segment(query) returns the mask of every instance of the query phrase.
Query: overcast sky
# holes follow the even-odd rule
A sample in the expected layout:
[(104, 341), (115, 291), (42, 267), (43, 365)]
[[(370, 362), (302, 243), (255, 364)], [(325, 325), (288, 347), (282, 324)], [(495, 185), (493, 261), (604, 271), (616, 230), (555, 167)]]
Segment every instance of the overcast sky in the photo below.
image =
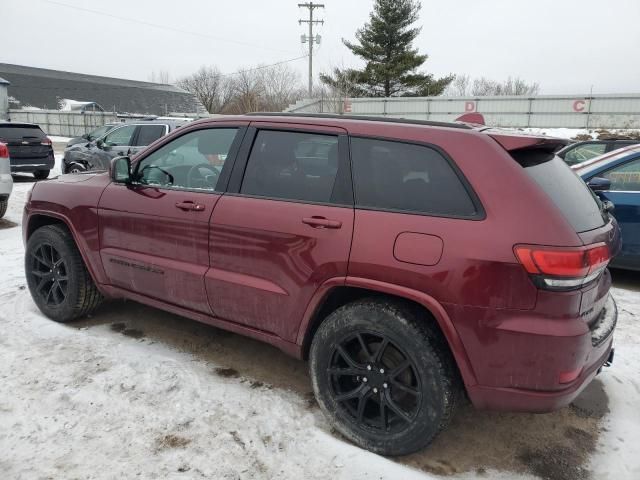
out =
[[(0, 51), (0, 62), (149, 81), (151, 71), (168, 70), (173, 80), (211, 63), (226, 72), (263, 63), (273, 63), (303, 55), (306, 51), (299, 38), (306, 28), (296, 22), (308, 12), (297, 7), (298, 0), (115, 0), (97, 2), (75, 0), (0, 0), (0, 16), (3, 42)], [(588, 92), (592, 85), (595, 93), (640, 92), (640, 0), (424, 0), (419, 24), (423, 29), (415, 45), (430, 57), (422, 68), (437, 75), (452, 73), (503, 79), (510, 75), (541, 83), (541, 93), (550, 94)], [(319, 11), (326, 23), (317, 30), (323, 36), (315, 64), (316, 71), (326, 70), (333, 65), (359, 65), (358, 61), (341, 43), (340, 38), (353, 39), (355, 30), (367, 20), (373, 0), (322, 0), (327, 8)], [(302, 81), (306, 82), (307, 62), (302, 59), (290, 63), (300, 72)]]

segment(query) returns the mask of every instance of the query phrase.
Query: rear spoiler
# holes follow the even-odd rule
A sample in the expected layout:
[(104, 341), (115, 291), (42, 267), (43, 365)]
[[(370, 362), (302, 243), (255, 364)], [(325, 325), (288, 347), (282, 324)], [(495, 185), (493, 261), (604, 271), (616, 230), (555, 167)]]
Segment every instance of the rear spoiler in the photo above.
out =
[(494, 133), (486, 132), (507, 151), (521, 150), (525, 149), (532, 150), (542, 150), (551, 153), (555, 152), (572, 142), (566, 139), (552, 137), (528, 135), (513, 133), (513, 134), (505, 132)]

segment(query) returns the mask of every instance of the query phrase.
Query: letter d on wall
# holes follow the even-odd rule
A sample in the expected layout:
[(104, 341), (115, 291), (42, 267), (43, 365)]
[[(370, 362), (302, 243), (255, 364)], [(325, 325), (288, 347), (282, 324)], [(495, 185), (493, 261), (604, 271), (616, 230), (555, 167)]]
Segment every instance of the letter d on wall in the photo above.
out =
[(465, 112), (474, 112), (476, 108), (475, 102), (473, 101), (466, 101), (465, 104)]

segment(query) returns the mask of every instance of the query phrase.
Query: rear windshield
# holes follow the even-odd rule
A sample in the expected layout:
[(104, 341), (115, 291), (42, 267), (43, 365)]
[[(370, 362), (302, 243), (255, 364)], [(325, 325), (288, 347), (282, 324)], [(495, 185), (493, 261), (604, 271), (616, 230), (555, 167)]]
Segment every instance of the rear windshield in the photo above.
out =
[(524, 168), (526, 173), (539, 185), (559, 208), (576, 232), (583, 232), (604, 226), (605, 222), (600, 206), (594, 194), (578, 176), (566, 165), (562, 159), (554, 154), (540, 150), (522, 150), (510, 152), (513, 157)]
[(15, 139), (21, 139), (25, 137), (38, 138), (45, 138), (44, 132), (37, 126), (13, 125), (8, 125), (4, 124), (0, 126), (0, 139), (4, 139), (8, 140)]

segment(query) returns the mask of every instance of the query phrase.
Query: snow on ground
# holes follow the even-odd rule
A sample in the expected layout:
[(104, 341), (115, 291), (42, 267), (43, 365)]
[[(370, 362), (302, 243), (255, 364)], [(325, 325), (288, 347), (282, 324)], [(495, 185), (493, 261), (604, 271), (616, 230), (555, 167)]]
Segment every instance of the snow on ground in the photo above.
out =
[(65, 144), (71, 139), (70, 137), (56, 136), (48, 135), (48, 138), (50, 138), (52, 142), (57, 143), (61, 143)]
[[(537, 135), (543, 135), (568, 139), (573, 139), (579, 135), (588, 135), (593, 139), (597, 139), (599, 129), (587, 129), (565, 128), (519, 128), (515, 130)], [(638, 130), (628, 129), (605, 129), (611, 134), (617, 134), (626, 135), (639, 132)]]
[(590, 471), (593, 479), (640, 479), (640, 323), (640, 281), (637, 274), (615, 274), (615, 294), (620, 312), (614, 365), (597, 378), (573, 406), (549, 415), (503, 414), (476, 411), (467, 405), (460, 409), (449, 428), (427, 450), (404, 458), (386, 459), (353, 446), (331, 431), (312, 398), (306, 364), (288, 357), (270, 346), (131, 302), (109, 302), (91, 318), (68, 325), (51, 322), (37, 310), (25, 286), (20, 214), (33, 178), (21, 175), (16, 180), (7, 217), (0, 221), (0, 361), (0, 470), (6, 479), (67, 478), (109, 479), (114, 478), (225, 478), (288, 479), (317, 478), (369, 479), (480, 478), (586, 478)]

